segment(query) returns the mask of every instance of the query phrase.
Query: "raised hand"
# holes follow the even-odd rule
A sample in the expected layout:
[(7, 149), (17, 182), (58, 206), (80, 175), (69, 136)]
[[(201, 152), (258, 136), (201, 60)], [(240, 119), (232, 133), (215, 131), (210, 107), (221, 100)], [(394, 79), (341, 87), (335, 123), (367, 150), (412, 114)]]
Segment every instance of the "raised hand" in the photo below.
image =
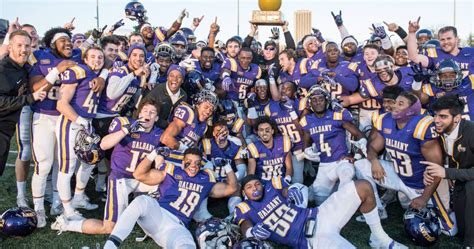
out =
[(372, 26), (374, 31), (374, 35), (375, 35), (381, 39), (383, 39), (387, 37), (387, 35), (384, 27), (380, 25), (381, 26), (375, 26), (373, 23)]
[(274, 40), (279, 40), (280, 35), (280, 31), (279, 31), (278, 27), (275, 27), (271, 29), (272, 36), (270, 38)]
[(394, 32), (398, 30), (399, 26), (395, 23), (388, 23), (384, 21), (383, 23), (387, 26), (389, 31), (392, 32)]
[(203, 20), (204, 16), (203, 14), (200, 18), (198, 17), (193, 18), (193, 25), (194, 27), (198, 27), (199, 26), (201, 21)]
[(75, 29), (75, 25), (74, 27), (73, 23), (75, 19), (75, 16), (71, 21), (65, 24), (64, 25), (63, 27), (68, 30), (71, 31)]
[(409, 21), (409, 25), (408, 29), (409, 33), (416, 33), (420, 27), (419, 24), (421, 17), (420, 15), (417, 20), (418, 21)]
[(111, 32), (112, 32), (116, 30), (124, 25), (123, 19), (121, 19), (115, 23), (112, 27), (110, 31)]
[(104, 27), (100, 29), (94, 28), (91, 33), (91, 35), (94, 39), (98, 39), (101, 38), (103, 33), (107, 26), (106, 24)]
[(413, 72), (413, 74), (409, 73), (408, 75), (413, 77), (416, 83), (417, 82), (422, 82), (429, 81), (432, 75), (431, 74), (428, 70), (429, 69), (423, 68), (423, 67), (421, 63), (417, 64), (415, 64), (411, 66), (411, 68)]
[(342, 26), (343, 24), (342, 15), (342, 11), (340, 10), (338, 15), (335, 15), (331, 10), (331, 13), (335, 22), (338, 27)]
[(215, 34), (219, 32), (220, 28), (218, 24), (217, 23), (217, 17), (215, 17), (215, 19), (213, 23), (211, 24), (210, 28), (210, 32)]

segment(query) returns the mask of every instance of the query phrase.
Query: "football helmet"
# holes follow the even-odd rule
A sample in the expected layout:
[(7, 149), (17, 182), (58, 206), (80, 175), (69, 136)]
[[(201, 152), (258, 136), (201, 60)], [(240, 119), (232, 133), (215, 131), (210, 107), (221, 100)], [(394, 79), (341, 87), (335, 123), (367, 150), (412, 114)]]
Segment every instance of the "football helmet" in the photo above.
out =
[(425, 208), (420, 210), (408, 208), (404, 215), (404, 227), (405, 231), (411, 240), (418, 245), (426, 247), (435, 244), (441, 233), (441, 228), (438, 221), (437, 214), (434, 208)]
[(160, 43), (155, 47), (154, 54), (157, 58), (160, 57), (168, 57), (172, 58), (175, 54), (175, 50), (174, 47), (167, 43)]
[(247, 238), (240, 241), (233, 246), (233, 249), (272, 249), (273, 247), (269, 242), (265, 241), (260, 241), (256, 239), (252, 238)]
[(37, 223), (37, 219), (35, 211), (27, 207), (17, 207), (6, 210), (1, 216), (0, 221), (0, 231), (4, 234), (8, 236), (15, 237), (24, 237), (32, 233), (36, 229)]
[(187, 27), (184, 27), (180, 29), (180, 31), (186, 39), (187, 39), (188, 43), (194, 43), (196, 41), (196, 37), (193, 30)]
[(101, 140), (100, 136), (91, 131), (91, 129), (87, 129), (83, 128), (77, 134), (75, 140), (74, 151), (78, 159), (82, 162), (92, 165), (96, 164), (101, 161), (105, 157), (105, 153), (100, 147), (100, 140)]
[[(187, 51), (188, 42), (184, 35), (180, 32), (177, 32), (170, 38), (169, 43), (174, 47), (175, 51), (175, 57), (178, 59), (180, 59), (184, 57)], [(185, 47), (183, 48), (181, 48), (177, 46), (180, 45)]]
[(225, 99), (220, 102), (219, 110), (220, 108), (219, 116), (227, 122), (227, 125), (232, 125), (235, 121), (237, 117), (237, 109), (232, 101), (233, 100)]
[(208, 102), (213, 105), (214, 108), (212, 109), (215, 111), (219, 102), (218, 99), (217, 95), (213, 92), (206, 89), (202, 89), (196, 94), (195, 95), (193, 99), (193, 105), (196, 106), (204, 102)]
[(219, 248), (217, 249), (231, 248), (240, 238), (239, 228), (238, 226), (225, 221), (219, 218), (211, 217), (197, 226), (195, 233), (199, 248), (203, 249), (210, 248)]
[(326, 89), (321, 86), (316, 84), (317, 85), (313, 85), (309, 90), (307, 96), (307, 107), (308, 107), (313, 111), (314, 111), (311, 104), (311, 98), (314, 96), (322, 95), (325, 97), (326, 101), (326, 108), (329, 108), (331, 101), (331, 97), (330, 93)]
[(202, 89), (206, 87), (206, 79), (202, 74), (202, 73), (196, 70), (191, 70), (193, 71), (189, 71), (186, 75), (186, 78), (183, 84), (183, 88), (189, 96), (193, 96), (199, 92)]
[[(450, 59), (443, 59), (439, 64), (437, 68), (436, 73), (435, 85), (448, 91), (459, 86), (461, 84), (463, 75), (462, 74), (460, 67), (454, 60)], [(454, 78), (450, 78), (446, 79), (444, 76), (442, 80), (440, 76), (445, 73), (450, 73), (452, 72), (456, 73), (455, 74)]]
[(137, 1), (132, 1), (127, 4), (125, 8), (125, 12), (126, 18), (128, 18), (131, 20), (137, 20), (141, 23), (144, 22), (145, 14), (146, 14), (146, 10), (142, 4), (143, 3), (141, 3)]
[(424, 43), (422, 48), (424, 49), (433, 48), (438, 48), (440, 47), (440, 43), (439, 40), (435, 39), (432, 39)]
[(431, 31), (427, 29), (421, 29), (416, 32), (416, 38), (418, 39), (423, 36), (427, 36), (429, 38), (427, 39), (432, 39), (433, 35), (432, 31)]

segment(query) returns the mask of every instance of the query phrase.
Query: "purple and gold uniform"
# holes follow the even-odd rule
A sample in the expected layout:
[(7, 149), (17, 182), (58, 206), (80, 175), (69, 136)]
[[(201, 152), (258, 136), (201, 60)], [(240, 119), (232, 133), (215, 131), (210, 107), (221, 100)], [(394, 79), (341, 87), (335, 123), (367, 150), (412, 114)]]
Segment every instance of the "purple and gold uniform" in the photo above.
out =
[(214, 174), (210, 169), (204, 169), (199, 171), (196, 176), (191, 177), (182, 169), (172, 164), (167, 163), (163, 165), (160, 168), (166, 171), (166, 176), (159, 188), (160, 196), (158, 200), (159, 205), (174, 215), (182, 221), (186, 227), (187, 227), (191, 219), (203, 200), (207, 198), (213, 187), (216, 182)]
[[(40, 50), (37, 50), (32, 53), (28, 59), (28, 64), (32, 65), (32, 68), (29, 74), (29, 78), (36, 76), (45, 76), (55, 67), (61, 62), (68, 59), (60, 58), (56, 57), (51, 53)], [(58, 97), (60, 85), (60, 81), (56, 81), (58, 82), (54, 82), (53, 87), (49, 91), (44, 100), (35, 102), (32, 106), (32, 110), (37, 113), (41, 113), (51, 115), (59, 115), (59, 113), (56, 109), (56, 105)], [(78, 63), (82, 63), (80, 57), (83, 50), (77, 49), (73, 49), (73, 56), (69, 59), (73, 60)]]
[(355, 72), (360, 82), (361, 81), (366, 80), (375, 77), (377, 77), (377, 74), (375, 72), (371, 72), (368, 67), (365, 61), (361, 61), (363, 62), (357, 63), (353, 62), (348, 65), (349, 69), (350, 69)]
[[(298, 131), (295, 124), (290, 116), (289, 111), (281, 108), (280, 103), (272, 100), (270, 102), (264, 109), (265, 115), (269, 117), (276, 122), (278, 128), (282, 135), (289, 137), (291, 141), (293, 146), (292, 151), (302, 150), (303, 146), (303, 143), (301, 135)], [(298, 106), (298, 105), (295, 101), (295, 105)]]
[[(208, 161), (216, 158), (231, 159), (231, 165), (235, 172), (236, 168), (235, 160), (241, 159), (240, 155), (243, 147), (238, 145), (230, 140), (228, 140), (228, 144), (225, 148), (221, 148), (216, 144), (215, 139), (209, 139), (207, 138), (202, 140), (202, 144), (205, 156), (206, 156)], [(224, 168), (220, 166), (215, 166), (214, 172), (217, 177), (217, 181), (220, 182), (224, 181), (227, 177)]]
[(227, 98), (231, 100), (239, 102), (244, 100), (252, 87), (254, 86), (255, 81), (261, 78), (262, 72), (259, 66), (255, 64), (250, 64), (248, 69), (246, 70), (243, 69), (238, 61), (238, 60), (231, 58), (227, 58), (221, 67), (230, 71), (230, 78), (234, 81), (234, 85), (236, 89), (232, 89), (227, 92)]
[(154, 34), (153, 45), (155, 48), (159, 43), (163, 42), (165, 42), (168, 40), (167, 35), (168, 30), (165, 28), (161, 26), (154, 30)]
[[(156, 145), (160, 143), (159, 141), (163, 131), (157, 127), (148, 132), (140, 132), (127, 135), (114, 147), (111, 160), (111, 172), (109, 176), (107, 188), (107, 201), (105, 205), (105, 211), (104, 220), (115, 222), (121, 214), (128, 204), (128, 195), (139, 190), (140, 183), (133, 178), (133, 173), (138, 165), (149, 153), (153, 151)], [(109, 133), (113, 133), (121, 130), (123, 126), (135, 122), (133, 119), (125, 117), (117, 117), (112, 120), (109, 129)]]
[(395, 171), (406, 186), (417, 189), (424, 189), (423, 178), (423, 173), (425, 169), (425, 165), (421, 164), (420, 161), (426, 161), (421, 151), (421, 147), (423, 144), (436, 138), (437, 135), (435, 131), (432, 117), (427, 115), (417, 115), (410, 119), (403, 129), (398, 129), (396, 122), (392, 117), (391, 113), (385, 113), (380, 116), (375, 125), (376, 128), (384, 138), (385, 142), (385, 150), (390, 154), (392, 162), (393, 162)]
[(463, 111), (463, 118), (467, 120), (474, 120), (474, 73), (468, 77), (464, 78), (459, 86), (455, 88), (451, 91), (446, 91), (431, 84), (424, 84), (422, 91), (429, 96), (429, 100), (430, 106), (434, 102), (440, 97), (445, 95), (454, 94), (458, 95), (459, 99), (460, 99), (465, 103)]
[(426, 49), (426, 55), (429, 61), (428, 68), (435, 69), (438, 63), (445, 59), (451, 59), (455, 61), (460, 67), (461, 71), (463, 74), (463, 78), (466, 78), (468, 75), (473, 74), (474, 63), (473, 59), (474, 55), (474, 49), (471, 47), (467, 47), (463, 48), (459, 48), (459, 52), (458, 55), (454, 56), (451, 54), (445, 52), (440, 48), (430, 48)]
[(205, 79), (206, 79), (210, 81), (213, 85), (220, 80), (220, 76), (221, 66), (218, 62), (214, 62), (212, 65), (212, 67), (210, 70), (206, 70), (202, 68), (201, 69), (201, 65), (199, 61), (195, 61), (195, 70), (201, 72)]
[(282, 193), (283, 188), (289, 186), (280, 178), (272, 178), (271, 181), (263, 181), (263, 198), (259, 201), (255, 201), (245, 200), (237, 205), (234, 215), (234, 223), (239, 225), (246, 220), (255, 224), (260, 223), (267, 224), (271, 233), (270, 240), (279, 244), (283, 244), (295, 248), (308, 248), (308, 243), (304, 231), (305, 225), (309, 218), (315, 218), (318, 212), (317, 208), (301, 208), (289, 203)]
[[(381, 109), (383, 101), (382, 92), (386, 85), (385, 83), (380, 80), (378, 76), (362, 81), (360, 88), (361, 96), (369, 99), (361, 103), (361, 108), (367, 110), (374, 110)], [(411, 91), (413, 81), (414, 81), (413, 77), (408, 74), (413, 73), (412, 69), (409, 67), (402, 67), (394, 71), (394, 74), (398, 77), (398, 81), (397, 85), (403, 88), (404, 90)]]
[[(138, 77), (134, 77), (134, 78), (128, 85), (123, 93), (119, 98), (111, 99), (107, 96), (107, 87), (103, 90), (105, 91), (101, 96), (99, 103), (98, 112), (102, 114), (111, 115), (118, 115), (121, 111), (131, 99), (138, 90), (140, 86), (140, 80)], [(121, 78), (125, 77), (132, 72), (127, 65), (117, 68), (113, 68), (110, 74), (108, 79), (115, 76)]]
[(188, 104), (184, 103), (176, 107), (174, 114), (174, 118), (178, 119), (184, 122), (185, 126), (177, 136), (176, 139), (181, 143), (189, 147), (193, 147), (197, 145), (207, 130), (207, 121), (199, 122), (197, 114)]
[(77, 84), (75, 92), (70, 102), (70, 104), (74, 110), (79, 116), (90, 119), (95, 118), (98, 106), (100, 96), (100, 92), (94, 92), (90, 86), (90, 81), (98, 77), (98, 74), (93, 71), (86, 65), (79, 64), (79, 65), (70, 68), (61, 74), (61, 84)]
[(313, 114), (307, 115), (300, 120), (300, 123), (304, 131), (307, 131), (316, 145), (319, 152), (321, 152), (320, 157), (320, 163), (328, 163), (337, 161), (348, 155), (348, 149), (346, 143), (346, 131), (343, 127), (343, 122), (352, 122), (352, 117), (348, 110), (344, 109), (338, 113), (329, 109), (325, 112), (324, 116), (320, 118)]
[(291, 143), (290, 139), (286, 136), (275, 136), (273, 140), (273, 147), (270, 149), (265, 146), (260, 140), (249, 144), (247, 147), (250, 153), (250, 156), (256, 160), (256, 168), (255, 173), (260, 179), (265, 180), (269, 180), (275, 177), (284, 177), (286, 172), (285, 160), (287, 156), (291, 149)]
[(285, 83), (290, 81), (295, 83), (305, 94), (312, 85), (316, 84), (317, 80), (313, 75), (309, 74), (311, 68), (312, 62), (309, 58), (303, 58), (296, 62), (293, 73), (291, 74), (287, 72), (281, 71), (278, 80), (279, 84)]
[(311, 72), (315, 77), (319, 77), (323, 71), (336, 73), (335, 80), (336, 84), (330, 84), (328, 83), (324, 84), (325, 87), (331, 94), (332, 99), (337, 99), (341, 96), (349, 96), (358, 89), (359, 85), (359, 81), (356, 74), (355, 69), (356, 65), (345, 61), (340, 61), (335, 68), (330, 68), (327, 66), (327, 62), (325, 59), (320, 61), (316, 61), (311, 68)]

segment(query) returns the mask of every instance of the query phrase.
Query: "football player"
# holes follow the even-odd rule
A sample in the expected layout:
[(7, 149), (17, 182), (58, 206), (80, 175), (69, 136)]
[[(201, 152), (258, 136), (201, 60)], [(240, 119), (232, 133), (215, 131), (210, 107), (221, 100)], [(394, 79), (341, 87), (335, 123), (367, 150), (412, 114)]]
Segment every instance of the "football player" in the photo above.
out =
[(323, 43), (315, 36), (311, 34), (312, 35), (306, 35), (302, 40), (304, 50), (306, 54), (306, 57), (310, 66), (315, 62), (322, 59), (324, 56), (325, 44), (321, 44)]
[(216, 94), (207, 90), (201, 90), (195, 97), (193, 101), (194, 104), (194, 108), (184, 102), (176, 108), (174, 112), (174, 116), (173, 120), (165, 130), (161, 138), (161, 142), (168, 147), (174, 150), (184, 151), (189, 147), (196, 147), (207, 130), (207, 120), (212, 117), (214, 112), (217, 107), (218, 101)]
[[(59, 96), (57, 108), (60, 114), (56, 126), (58, 150), (59, 171), (58, 176), (58, 190), (64, 210), (64, 215), (68, 220), (80, 219), (83, 217), (77, 212), (75, 212), (75, 208), (80, 208), (91, 210), (98, 208), (98, 205), (89, 203), (87, 198), (84, 193), (91, 172), (94, 166), (82, 163), (77, 171), (76, 178), (76, 184), (74, 197), (71, 201), (71, 193), (70, 184), (71, 178), (75, 171), (76, 165), (78, 163), (76, 155), (73, 149), (75, 143), (77, 132), (81, 129), (89, 129), (91, 125), (91, 120), (95, 117), (101, 92), (94, 92), (91, 86), (90, 81), (97, 77), (104, 65), (105, 59), (105, 53), (101, 48), (91, 47), (85, 51), (84, 58), (85, 65), (80, 64), (70, 68), (61, 74), (61, 86), (59, 90)], [(41, 189), (39, 194), (44, 193), (44, 189)]]
[(293, 174), (291, 146), (292, 147), (290, 138), (286, 136), (278, 135), (278, 131), (275, 122), (268, 117), (263, 117), (258, 119), (257, 120), (255, 126), (254, 125), (259, 140), (251, 143), (247, 146), (250, 155), (248, 161), (248, 168), (247, 170), (248, 174), (254, 174), (263, 180), (270, 180), (274, 177), (279, 177), (284, 178), (286, 182), (290, 183)]
[[(69, 30), (62, 28), (52, 28), (46, 32), (43, 40), (49, 50), (36, 50), (29, 59), (30, 63), (33, 67), (30, 73), (30, 86), (34, 92), (47, 84), (46, 89), (48, 92), (47, 98), (43, 101), (35, 103), (32, 107), (33, 112), (32, 131), (32, 144), (33, 158), (35, 162), (35, 168), (32, 180), (32, 184), (33, 200), (38, 210), (44, 210), (41, 205), (44, 201), (44, 192), (46, 181), (45, 179), (49, 173), (52, 167), (57, 167), (57, 136), (55, 127), (60, 114), (56, 104), (58, 99), (60, 84), (60, 74), (66, 71), (67, 69), (75, 66), (82, 61), (81, 56), (82, 52), (81, 49), (74, 49), (71, 40), (71, 34)], [(107, 77), (108, 71), (103, 69), (100, 75), (94, 79), (89, 79), (92, 88), (95, 93), (100, 92), (104, 86), (104, 81)], [(53, 202), (53, 206), (50, 213), (54, 215), (61, 213), (60, 202)], [(83, 47), (88, 46), (84, 42)], [(46, 223), (40, 223), (42, 226)]]
[(295, 248), (357, 248), (340, 235), (340, 231), (358, 209), (367, 219), (371, 232), (369, 244), (372, 248), (408, 248), (395, 241), (388, 236), (383, 229), (375, 205), (374, 194), (368, 182), (361, 180), (349, 182), (332, 195), (318, 208), (304, 208), (297, 206), (302, 200), (302, 192), (296, 188), (287, 188), (287, 184), (279, 178), (275, 178), (270, 181), (263, 181), (255, 175), (249, 175), (244, 178), (242, 185), (242, 193), (246, 199), (236, 207), (234, 222), (239, 225), (242, 233), (248, 238), (254, 238), (260, 240), (267, 240)]
[(136, 179), (145, 184), (150, 185), (160, 184), (160, 198), (157, 200), (149, 196), (143, 195), (135, 198), (122, 214), (103, 248), (117, 248), (128, 236), (137, 222), (144, 231), (160, 246), (166, 248), (195, 248), (196, 246), (192, 236), (187, 227), (196, 209), (206, 197), (221, 198), (232, 195), (239, 189), (236, 177), (230, 165), (226, 167), (227, 182), (216, 182), (213, 172), (207, 169), (201, 170), (202, 152), (196, 148), (189, 148), (185, 151), (183, 161), (184, 169), (168, 163), (160, 165), (159, 169), (150, 168), (157, 157), (157, 148), (154, 152), (150, 153), (138, 166), (133, 174)]
[(341, 96), (342, 104), (345, 107), (355, 104), (362, 103), (359, 120), (359, 126), (362, 131), (364, 128), (371, 125), (372, 116), (374, 112), (382, 107), (382, 91), (385, 86), (398, 85), (407, 90), (411, 90), (414, 79), (411, 75), (413, 72), (411, 68), (405, 67), (395, 69), (393, 58), (386, 55), (381, 55), (373, 62), (377, 76), (363, 81), (362, 82), (359, 91), (349, 96)]
[(210, 82), (214, 85), (219, 81), (220, 81), (220, 75), (221, 65), (216, 61), (215, 56), (215, 50), (209, 47), (205, 47), (201, 49), (201, 55), (199, 58), (199, 60), (194, 62), (195, 70), (200, 72), (204, 77), (204, 78)]
[(143, 36), (146, 48), (149, 52), (153, 52), (155, 46), (160, 43), (168, 40), (172, 36), (179, 30), (183, 20), (187, 15), (186, 8), (180, 12), (178, 17), (169, 29), (167, 30), (163, 27), (159, 27), (153, 30), (152, 26), (148, 23), (143, 23), (140, 28), (140, 32)]
[(236, 38), (234, 36), (226, 41), (225, 48), (226, 53), (225, 53), (224, 57), (229, 58), (237, 59), (237, 58), (242, 47), (242, 42)]
[[(440, 145), (437, 139), (432, 117), (420, 114), (421, 108), (420, 100), (413, 93), (404, 91), (398, 96), (392, 112), (381, 115), (375, 125), (376, 133), (371, 135), (368, 147), (367, 159), (359, 160), (355, 164), (357, 178), (368, 179), (374, 188), (377, 206), (380, 213), (384, 211), (376, 190), (376, 184), (388, 189), (392, 189), (401, 192), (399, 196), (400, 202), (404, 208), (411, 207), (417, 209), (424, 208), (431, 201), (443, 215), (439, 217), (443, 225), (443, 229), (448, 230), (454, 228), (454, 223), (443, 206), (436, 192), (440, 179), (435, 177), (433, 184), (426, 186), (423, 182), (423, 176), (426, 166), (419, 161), (427, 161), (442, 164), (443, 159)], [(390, 154), (391, 162), (378, 159), (378, 154), (384, 149)]]
[(313, 113), (302, 117), (300, 123), (304, 133), (304, 155), (306, 159), (313, 161), (320, 162), (318, 172), (315, 180), (312, 185), (315, 196), (316, 204), (319, 205), (328, 198), (337, 182), (339, 182), (339, 188), (351, 181), (354, 175), (354, 171), (352, 163), (354, 159), (348, 154), (348, 149), (346, 143), (346, 130), (359, 141), (354, 142), (356, 146), (361, 149), (363, 153), (366, 152), (367, 141), (363, 135), (352, 122), (352, 117), (348, 110), (339, 107), (334, 105), (329, 92), (317, 84), (310, 89), (308, 96), (308, 107)]
[(56, 218), (56, 222), (51, 225), (51, 229), (61, 231), (69, 231), (90, 234), (110, 234), (112, 231), (118, 219), (129, 203), (129, 194), (137, 192), (147, 192), (152, 187), (141, 183), (134, 178), (133, 173), (138, 164), (150, 153), (154, 150), (156, 144), (159, 144), (159, 139), (162, 133), (161, 129), (153, 126), (158, 118), (156, 106), (154, 102), (149, 100), (142, 103), (139, 110), (138, 120), (126, 117), (114, 117), (109, 128), (109, 134), (102, 138), (100, 147), (104, 150), (113, 148), (110, 173), (107, 191), (107, 200), (104, 211), (104, 220), (91, 219), (69, 220), (64, 214)]
[(430, 48), (426, 50), (426, 55), (420, 54), (418, 52), (417, 40), (415, 32), (418, 31), (420, 18), (416, 21), (410, 21), (408, 29), (409, 33), (407, 43), (409, 59), (415, 64), (422, 63), (422, 66), (434, 70), (436, 65), (443, 59), (452, 59), (459, 64), (464, 78), (468, 76), (472, 71), (473, 51), (472, 47), (467, 47), (463, 48), (459, 47), (459, 40), (456, 27), (450, 26), (445, 26), (438, 31), (438, 38), (441, 44), (439, 48)]
[(285, 49), (280, 53), (279, 58), (279, 62), (281, 66), (281, 71), (279, 74), (278, 83), (280, 84), (291, 81), (295, 83), (298, 87), (299, 95), (303, 96), (306, 95), (308, 89), (317, 82), (317, 77), (310, 73), (309, 72), (311, 68), (311, 62), (309, 58), (304, 58), (297, 60), (296, 53), (292, 50)]
[(156, 46), (155, 50), (156, 62), (159, 66), (159, 69), (156, 82), (159, 83), (165, 83), (167, 80), (167, 73), (169, 68), (172, 64), (173, 63), (172, 59), (174, 55), (174, 48), (167, 43), (161, 43)]
[(112, 63), (116, 61), (117, 59), (119, 50), (118, 47), (120, 44), (120, 42), (117, 37), (112, 35), (113, 36), (107, 36), (102, 38), (100, 42), (100, 45), (105, 53), (106, 58)]

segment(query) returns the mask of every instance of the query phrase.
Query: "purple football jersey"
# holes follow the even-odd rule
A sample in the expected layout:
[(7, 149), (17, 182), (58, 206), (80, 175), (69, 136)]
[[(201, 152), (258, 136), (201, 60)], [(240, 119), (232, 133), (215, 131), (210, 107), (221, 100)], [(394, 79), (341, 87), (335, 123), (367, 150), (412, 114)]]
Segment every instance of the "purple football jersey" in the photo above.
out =
[(196, 146), (204, 135), (207, 129), (207, 125), (206, 121), (202, 122), (199, 122), (197, 113), (188, 104), (184, 103), (176, 107), (174, 114), (174, 118), (178, 119), (184, 122), (185, 126), (178, 135), (176, 139), (188, 147), (192, 147)]
[(80, 116), (86, 118), (95, 118), (98, 106), (99, 99), (101, 93), (93, 91), (90, 85), (90, 81), (98, 77), (98, 74), (91, 70), (88, 66), (81, 64), (70, 68), (61, 74), (61, 84), (77, 84), (75, 92), (70, 102), (70, 104), (76, 113)]
[(201, 65), (199, 61), (195, 61), (194, 63), (196, 68), (195, 70), (201, 72), (205, 79), (206, 79), (210, 81), (213, 85), (220, 80), (221, 66), (218, 62), (214, 62), (212, 65), (212, 67), (210, 70), (206, 70), (202, 68), (201, 69)]
[(257, 65), (252, 63), (247, 70), (243, 69), (238, 61), (232, 58), (228, 58), (223, 62), (222, 68), (226, 69), (231, 71), (230, 77), (234, 82), (235, 89), (231, 89), (227, 93), (227, 98), (236, 101), (243, 101), (247, 96), (254, 84), (256, 80), (260, 79), (262, 73), (260, 67)]
[(340, 61), (335, 68), (329, 68), (325, 59), (320, 61), (316, 61), (312, 66), (311, 73), (317, 77), (321, 76), (323, 72), (332, 72), (336, 74), (334, 78), (335, 84), (325, 83), (323, 86), (330, 92), (333, 99), (337, 99), (341, 96), (346, 96), (350, 95), (358, 89), (359, 85), (359, 81), (356, 73), (354, 68), (354, 64), (350, 65), (351, 63), (344, 61)]
[(275, 136), (273, 140), (273, 147), (269, 149), (259, 140), (253, 143), (250, 143), (247, 147), (250, 153), (251, 157), (256, 160), (256, 169), (255, 173), (260, 179), (265, 180), (269, 180), (274, 177), (284, 177), (286, 172), (285, 161), (286, 158), (291, 149), (291, 142), (289, 138), (285, 136)]
[(278, 128), (281, 133), (285, 136), (289, 137), (293, 145), (292, 151), (301, 150), (303, 147), (303, 141), (300, 133), (299, 133), (295, 124), (290, 116), (289, 112), (281, 107), (280, 102), (277, 102), (270, 99), (270, 103), (266, 106), (265, 111), (265, 115), (269, 117), (276, 122)]
[[(204, 152), (208, 160), (212, 161), (218, 158), (226, 159), (231, 160), (231, 165), (234, 170), (236, 169), (235, 160), (240, 159), (241, 152), (243, 147), (236, 144), (230, 140), (228, 140), (228, 145), (224, 148), (220, 148), (215, 141), (215, 139), (209, 139), (207, 138), (202, 140), (202, 144)], [(222, 166), (216, 165), (214, 168), (214, 172), (217, 177), (217, 181), (220, 182), (227, 178), (227, 174)]]
[(304, 231), (307, 220), (311, 217), (316, 217), (318, 211), (317, 208), (300, 208), (288, 202), (286, 198), (282, 194), (282, 189), (288, 186), (281, 178), (274, 178), (269, 181), (263, 182), (264, 192), (262, 199), (258, 201), (245, 200), (237, 205), (234, 214), (234, 223), (239, 225), (245, 221), (249, 221), (254, 225), (258, 223), (266, 224), (271, 232), (269, 240), (277, 243), (286, 245), (295, 248), (308, 248), (308, 243)]
[(469, 74), (473, 74), (474, 64), (474, 49), (471, 47), (465, 47), (460, 49), (459, 53), (455, 57), (451, 54), (445, 52), (440, 48), (430, 48), (426, 49), (426, 54), (429, 60), (428, 68), (435, 69), (438, 63), (445, 59), (451, 59), (458, 63), (460, 67), (463, 74), (463, 78), (466, 78)]
[(375, 123), (375, 127), (385, 139), (385, 150), (390, 154), (392, 162), (393, 162), (395, 171), (403, 182), (409, 187), (419, 189), (424, 189), (423, 178), (423, 174), (426, 166), (420, 163), (420, 161), (426, 161), (426, 160), (421, 151), (421, 147), (425, 142), (433, 140), (437, 137), (432, 117), (428, 115), (417, 115), (410, 119), (403, 129), (399, 129), (397, 126), (396, 121), (392, 118), (391, 113), (385, 113), (380, 116)]
[[(126, 135), (114, 148), (111, 157), (111, 172), (110, 176), (116, 179), (123, 178), (133, 178), (133, 173), (140, 162), (160, 144), (160, 138), (163, 132), (163, 130), (155, 126), (149, 133), (145, 132), (139, 132)], [(113, 133), (121, 130), (123, 126), (135, 122), (135, 120), (127, 117), (115, 117), (112, 121), (109, 127), (109, 133)]]
[[(72, 60), (78, 63), (82, 63), (80, 58), (82, 51), (79, 49), (73, 49), (73, 56), (70, 58), (59, 58), (53, 55), (52, 53), (41, 50), (34, 51), (28, 59), (28, 63), (33, 66), (28, 76), (31, 78), (35, 76), (41, 76), (45, 77), (51, 70), (64, 60)], [(38, 101), (32, 104), (32, 110), (35, 112), (42, 113), (50, 115), (60, 115), (56, 108), (57, 101), (61, 82), (59, 81), (54, 82), (53, 87), (49, 91), (46, 97), (43, 101)]]
[(161, 169), (166, 171), (166, 177), (160, 185), (159, 188), (160, 196), (158, 200), (160, 206), (174, 215), (178, 218), (187, 226), (202, 201), (207, 198), (214, 185), (216, 180), (212, 171), (208, 169), (200, 170), (196, 176), (191, 177), (181, 168), (169, 163), (167, 163), (161, 166)]
[(304, 131), (308, 132), (316, 146), (318, 151), (321, 152), (320, 157), (320, 163), (328, 163), (337, 161), (348, 155), (348, 149), (346, 143), (346, 131), (343, 127), (343, 122), (352, 122), (352, 117), (349, 111), (344, 109), (340, 112), (336, 112), (327, 109), (323, 117), (319, 117), (314, 114), (308, 114), (299, 121)]

